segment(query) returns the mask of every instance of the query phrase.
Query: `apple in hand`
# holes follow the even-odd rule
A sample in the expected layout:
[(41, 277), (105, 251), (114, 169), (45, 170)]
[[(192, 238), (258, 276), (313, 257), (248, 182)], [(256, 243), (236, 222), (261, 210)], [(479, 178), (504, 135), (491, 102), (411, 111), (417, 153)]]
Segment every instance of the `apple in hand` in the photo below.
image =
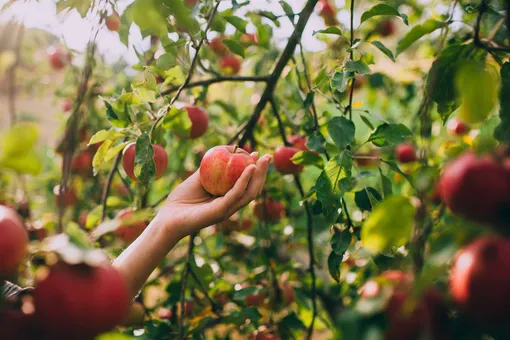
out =
[(238, 147), (228, 146), (216, 146), (207, 151), (201, 162), (200, 169), (200, 181), (205, 190), (213, 196), (223, 196), (233, 187), (247, 166), (255, 163), (255, 159), (244, 150)]
[(219, 65), (222, 71), (226, 74), (230, 75), (234, 75), (239, 73), (241, 69), (241, 60), (237, 57), (233, 55), (226, 55), (220, 60)]
[(395, 156), (397, 160), (401, 163), (410, 163), (416, 161), (417, 158), (416, 153), (415, 147), (411, 144), (407, 143), (402, 143), (398, 145), (397, 145), (395, 149)]
[(294, 164), (291, 159), (297, 153), (301, 151), (300, 149), (293, 147), (283, 146), (276, 151), (274, 155), (274, 165), (277, 171), (283, 174), (291, 174), (295, 175), (300, 173), (304, 167), (298, 164)]
[(278, 201), (274, 201), (268, 198), (264, 200), (259, 200), (255, 202), (253, 210), (256, 217), (261, 221), (270, 222), (275, 221), (279, 221), (283, 216), (285, 212), (284, 207), (282, 203)]
[(106, 27), (111, 31), (119, 32), (120, 28), (120, 17), (118, 13), (117, 12), (113, 12), (113, 14), (107, 17), (106, 20)]
[(132, 221), (132, 210), (129, 208), (127, 208), (122, 210), (117, 214), (116, 219), (119, 219), (121, 221), (121, 225), (115, 230), (115, 235), (119, 238), (125, 243), (130, 243), (134, 241), (145, 229), (148, 225), (148, 221)]
[(504, 166), (498, 163), (490, 156), (485, 156), (479, 157), (475, 154), (471, 152), (466, 152), (447, 164), (439, 181), (439, 190), (440, 196), (447, 206), (453, 213), (481, 223), (497, 223), (508, 210), (510, 199), (510, 177)]
[(127, 315), (130, 304), (130, 299), (124, 277), (113, 267), (109, 265), (103, 266), (90, 266), (83, 264), (72, 265), (60, 262), (50, 268), (48, 275), (36, 284), (33, 294), (36, 315), (42, 327), (56, 339), (89, 339), (99, 334), (110, 330), (123, 321)]
[(14, 273), (23, 260), (27, 250), (28, 242), (28, 238), (22, 220), (16, 211), (3, 205), (0, 205), (0, 279)]
[[(138, 181), (138, 179), (134, 173), (135, 162), (136, 152), (136, 143), (132, 142), (126, 146), (123, 152), (122, 165), (124, 170), (128, 176), (134, 181)], [(154, 156), (153, 157), (155, 163), (156, 171), (156, 179), (161, 178), (166, 170), (168, 165), (168, 157), (166, 152), (162, 146), (153, 143)]]
[(450, 292), (459, 310), (483, 326), (494, 327), (506, 326), (508, 322), (508, 316), (510, 312), (510, 271), (506, 270), (510, 267), (510, 240), (493, 236), (485, 236), (474, 241), (461, 250), (457, 256), (450, 274)]

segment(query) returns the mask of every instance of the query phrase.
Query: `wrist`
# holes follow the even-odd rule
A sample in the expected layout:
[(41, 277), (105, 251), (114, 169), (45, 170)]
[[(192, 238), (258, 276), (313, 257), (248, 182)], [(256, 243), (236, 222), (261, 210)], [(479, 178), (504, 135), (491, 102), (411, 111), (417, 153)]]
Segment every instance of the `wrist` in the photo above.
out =
[(160, 212), (158, 212), (151, 223), (154, 229), (157, 229), (157, 232), (162, 232), (165, 238), (173, 241), (178, 242), (187, 235), (184, 232), (183, 226), (178, 223), (173, 219), (169, 218)]

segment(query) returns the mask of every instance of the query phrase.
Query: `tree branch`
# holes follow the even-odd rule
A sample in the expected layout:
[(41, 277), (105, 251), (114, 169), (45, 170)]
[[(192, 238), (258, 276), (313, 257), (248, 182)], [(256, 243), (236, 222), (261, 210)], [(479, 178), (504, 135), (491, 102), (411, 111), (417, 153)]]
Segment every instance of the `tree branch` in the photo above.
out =
[(184, 334), (184, 327), (185, 305), (185, 296), (187, 284), (188, 275), (190, 271), (191, 267), (191, 261), (193, 250), (194, 244), (194, 240), (198, 233), (194, 233), (190, 236), (187, 253), (187, 258), (182, 276), (181, 282), (180, 303), (180, 308), (181, 308), (180, 312), (179, 335), (179, 339), (185, 339)]
[[(214, 78), (192, 82), (190, 82), (183, 87), (187, 89), (197, 87), (208, 86), (212, 84), (226, 82), (246, 82), (250, 81), (257, 82), (267, 82), (270, 76), (220, 76)], [(182, 85), (180, 86), (175, 86), (167, 89), (161, 92), (161, 95), (167, 95), (174, 92), (178, 90)]]
[(288, 62), (292, 57), (296, 47), (300, 40), (304, 29), (313, 11), (318, 0), (308, 0), (299, 17), (299, 19), (292, 34), (289, 39), (287, 44), (276, 63), (273, 71), (269, 77), (266, 87), (262, 94), (260, 99), (254, 110), (252, 116), (247, 125), (246, 130), (240, 141), (240, 146), (243, 146), (246, 141), (250, 138), (254, 128), (256, 125), (267, 103), (270, 99), (276, 87), (276, 85), (284, 69)]
[(101, 222), (105, 220), (107, 212), (107, 198), (108, 198), (111, 186), (114, 176), (115, 172), (116, 172), (122, 157), (122, 152), (119, 152), (116, 157), (114, 163), (114, 164), (110, 170), (106, 180), (106, 182), (103, 189), (101, 200), (102, 209)]
[[(351, 0), (350, 17), (350, 60), (354, 60), (354, 52), (353, 48), (354, 36), (354, 0)], [(352, 120), (352, 109), (353, 99), (354, 89), (356, 81), (355, 75), (352, 79), (350, 88), (349, 101), (348, 112), (349, 110), (349, 120)]]

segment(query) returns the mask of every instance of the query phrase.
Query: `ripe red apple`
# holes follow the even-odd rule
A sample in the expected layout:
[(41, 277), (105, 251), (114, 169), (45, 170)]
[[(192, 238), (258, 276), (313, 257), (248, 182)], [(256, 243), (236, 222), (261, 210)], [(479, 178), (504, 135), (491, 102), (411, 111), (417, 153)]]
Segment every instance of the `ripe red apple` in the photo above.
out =
[(36, 314), (43, 328), (58, 339), (91, 338), (98, 334), (108, 331), (123, 321), (129, 311), (130, 299), (124, 279), (116, 269), (110, 266), (102, 266), (92, 267), (84, 264), (74, 265), (59, 263), (50, 268), (49, 275), (37, 284), (33, 293)]
[(214, 53), (219, 56), (224, 56), (226, 55), (228, 51), (227, 47), (223, 44), (224, 37), (219, 37), (212, 39), (209, 44), (209, 46)]
[(451, 211), (456, 214), (481, 223), (494, 222), (498, 222), (508, 210), (510, 199), (510, 177), (504, 167), (489, 156), (477, 157), (473, 152), (466, 152), (448, 164), (447, 163), (439, 182), (439, 188), (440, 196)]
[(49, 54), (49, 60), (50, 64), (54, 70), (60, 70), (64, 68), (70, 61), (70, 57), (66, 51), (59, 49), (56, 50)]
[(71, 163), (71, 170), (74, 172), (82, 175), (85, 176), (91, 173), (92, 169), (92, 163), (93, 157), (91, 153), (87, 150), (79, 153), (72, 158)]
[(274, 165), (277, 171), (283, 174), (290, 174), (297, 175), (302, 171), (304, 167), (298, 164), (294, 164), (291, 160), (293, 156), (297, 153), (301, 151), (301, 150), (294, 147), (283, 146), (277, 150), (274, 155)]
[(169, 320), (172, 318), (173, 314), (172, 310), (168, 308), (160, 308), (158, 312), (158, 317), (163, 320)]
[(305, 137), (297, 135), (293, 135), (288, 138), (289, 143), (294, 147), (302, 151), (309, 151), (309, 149), (306, 145), (307, 139), (307, 137)]
[(245, 45), (257, 45), (259, 42), (258, 36), (256, 34), (252, 33), (246, 33), (248, 34), (243, 34), (241, 37), (241, 43)]
[(281, 295), (282, 301), (285, 306), (288, 306), (292, 304), (295, 300), (295, 294), (294, 290), (291, 285), (287, 282), (285, 282), (280, 284)]
[(483, 326), (496, 327), (508, 325), (508, 316), (510, 312), (510, 272), (505, 269), (510, 267), (510, 240), (493, 236), (486, 236), (476, 240), (461, 250), (457, 256), (450, 274), (450, 292), (460, 311), (464, 313)]
[(395, 149), (395, 156), (397, 160), (401, 163), (408, 163), (416, 161), (417, 158), (416, 153), (415, 147), (411, 144), (407, 143), (402, 143), (398, 145), (397, 145)]
[(116, 219), (119, 219), (121, 221), (121, 225), (115, 230), (115, 235), (119, 238), (125, 243), (129, 243), (133, 242), (137, 238), (138, 238), (148, 225), (148, 221), (141, 221), (131, 222), (133, 211), (129, 208), (127, 208), (122, 210), (117, 214)]
[(71, 100), (69, 99), (65, 99), (62, 103), (62, 108), (63, 112), (67, 112), (71, 111), (73, 104)]
[(253, 332), (251, 336), (251, 340), (279, 340), (281, 339), (279, 335), (272, 331), (266, 326), (263, 325)]
[(117, 12), (113, 12), (113, 14), (107, 17), (106, 20), (106, 27), (111, 31), (119, 32), (121, 23), (119, 14)]
[(396, 33), (396, 27), (395, 23), (391, 20), (388, 19), (381, 22), (377, 25), (377, 31), (381, 36), (386, 37), (390, 36)]
[(26, 253), (28, 244), (28, 238), (22, 221), (18, 214), (12, 209), (2, 205), (0, 205), (0, 278), (14, 273), (22, 262)]
[[(134, 181), (138, 181), (138, 179), (134, 173), (135, 162), (136, 152), (136, 143), (132, 142), (126, 146), (123, 152), (122, 165), (124, 170), (128, 176)], [(156, 171), (156, 179), (161, 178), (166, 170), (168, 165), (168, 157), (166, 152), (164, 148), (157, 144), (153, 144), (154, 155), (153, 158), (155, 163)]]
[(190, 316), (192, 315), (194, 306), (195, 305), (193, 301), (185, 301), (184, 306), (184, 311), (185, 315)]
[(256, 201), (254, 207), (254, 213), (257, 218), (261, 221), (269, 222), (273, 221), (277, 221), (281, 219), (285, 213), (283, 204), (278, 201), (274, 201), (269, 198), (264, 201), (260, 200)]
[(254, 158), (244, 150), (238, 147), (232, 146), (216, 146), (207, 151), (201, 162), (200, 169), (200, 182), (206, 191), (215, 196), (223, 196), (233, 187), (247, 166), (255, 163)]
[(34, 313), (26, 314), (18, 308), (4, 308), (0, 310), (0, 327), (2, 339), (11, 340), (21, 340), (44, 339), (48, 339), (45, 334), (43, 334), (38, 326)]
[(323, 18), (326, 25), (327, 26), (334, 26), (338, 25), (338, 21), (336, 18), (336, 11), (333, 6), (329, 1), (330, 0), (321, 0), (319, 3), (319, 15)]
[(192, 125), (189, 134), (189, 138), (194, 139), (198, 138), (205, 134), (208, 128), (209, 124), (209, 116), (206, 110), (200, 107), (190, 105), (183, 107), (187, 110), (189, 119), (190, 119)]
[(237, 57), (233, 55), (226, 55), (220, 60), (219, 65), (221, 69), (225, 74), (232, 75), (238, 74), (240, 72), (242, 63), (241, 64), (241, 60)]
[(470, 129), (468, 125), (462, 122), (457, 119), (453, 119), (448, 122), (447, 127), (449, 133), (454, 136), (460, 136), (464, 135), (469, 132)]
[(386, 320), (388, 325), (385, 339), (398, 340), (413, 340), (423, 338), (439, 340), (444, 340), (449, 339), (449, 332), (448, 311), (445, 305), (443, 296), (439, 291), (433, 288), (428, 288), (420, 296), (416, 297), (411, 292), (403, 290), (396, 290), (391, 297), (385, 311)]
[(252, 295), (249, 295), (245, 297), (244, 302), (246, 306), (260, 306), (263, 304), (266, 297), (266, 292), (262, 290), (257, 293)]
[(54, 187), (53, 191), (56, 197), (56, 204), (59, 205), (66, 206), (64, 207), (75, 205), (78, 201), (78, 199), (75, 192), (73, 188), (68, 186), (65, 191), (63, 196), (60, 196), (60, 186), (58, 185)]
[(186, 6), (190, 7), (195, 6), (198, 2), (198, 0), (185, 0), (185, 2)]

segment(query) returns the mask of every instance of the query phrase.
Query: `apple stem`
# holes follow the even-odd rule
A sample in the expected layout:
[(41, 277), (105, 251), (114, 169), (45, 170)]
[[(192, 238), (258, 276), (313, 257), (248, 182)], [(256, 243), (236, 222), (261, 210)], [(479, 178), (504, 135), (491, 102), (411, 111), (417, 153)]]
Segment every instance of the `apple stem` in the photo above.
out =
[(235, 154), (237, 150), (239, 147), (239, 145), (235, 145), (234, 148), (233, 153)]

